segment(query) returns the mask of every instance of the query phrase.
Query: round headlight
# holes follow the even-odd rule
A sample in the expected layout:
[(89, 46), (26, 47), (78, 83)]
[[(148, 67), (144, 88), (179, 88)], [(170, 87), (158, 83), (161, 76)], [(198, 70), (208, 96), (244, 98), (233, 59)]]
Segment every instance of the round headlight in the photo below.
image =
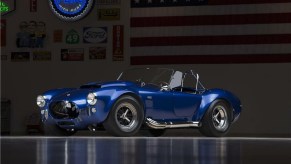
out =
[(94, 93), (89, 93), (87, 97), (87, 103), (91, 105), (95, 105), (97, 101), (96, 96)]
[(44, 96), (39, 95), (38, 97), (37, 95), (37, 99), (36, 102), (39, 107), (44, 107), (46, 102), (45, 103), (45, 99)]

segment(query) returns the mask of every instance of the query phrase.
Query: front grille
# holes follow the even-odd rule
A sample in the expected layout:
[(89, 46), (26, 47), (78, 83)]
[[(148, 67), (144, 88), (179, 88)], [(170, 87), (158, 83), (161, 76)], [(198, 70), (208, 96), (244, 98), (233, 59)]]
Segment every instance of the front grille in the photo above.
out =
[(50, 107), (49, 108), (51, 114), (53, 118), (60, 119), (73, 119), (78, 117), (79, 113), (77, 106), (74, 103), (65, 101), (57, 101), (59, 102), (55, 102), (51, 103)]
[(61, 121), (57, 123), (58, 125), (63, 126), (74, 126), (75, 125), (74, 122), (66, 121)]

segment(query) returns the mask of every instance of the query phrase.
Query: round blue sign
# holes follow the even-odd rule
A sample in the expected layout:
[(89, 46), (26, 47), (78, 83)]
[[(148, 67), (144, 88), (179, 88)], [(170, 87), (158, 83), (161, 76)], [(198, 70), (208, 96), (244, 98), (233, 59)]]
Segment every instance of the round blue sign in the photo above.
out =
[(49, 0), (50, 5), (54, 13), (61, 19), (67, 21), (75, 21), (80, 19), (86, 16), (93, 6), (93, 0)]

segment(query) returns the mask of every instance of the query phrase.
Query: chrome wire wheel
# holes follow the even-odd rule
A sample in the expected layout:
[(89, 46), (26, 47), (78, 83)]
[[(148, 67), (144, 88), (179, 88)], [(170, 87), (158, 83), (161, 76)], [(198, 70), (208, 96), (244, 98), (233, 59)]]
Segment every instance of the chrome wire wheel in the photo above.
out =
[(131, 104), (126, 102), (125, 102), (120, 104), (119, 104), (115, 113), (115, 119), (116, 123), (121, 130), (125, 132), (129, 132), (134, 131), (138, 124), (137, 113), (136, 107)]
[(226, 130), (228, 127), (229, 126), (229, 122), (227, 112), (224, 106), (219, 105), (215, 107), (212, 113), (212, 122), (214, 126), (216, 129), (217, 130), (222, 132)]

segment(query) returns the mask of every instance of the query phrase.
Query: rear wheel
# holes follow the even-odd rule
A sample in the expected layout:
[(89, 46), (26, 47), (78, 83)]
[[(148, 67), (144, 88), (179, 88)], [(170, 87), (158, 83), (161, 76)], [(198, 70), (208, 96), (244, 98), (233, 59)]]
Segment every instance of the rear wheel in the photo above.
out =
[(202, 120), (202, 127), (199, 128), (199, 130), (203, 135), (213, 137), (220, 137), (225, 135), (228, 133), (231, 121), (231, 110), (230, 108), (225, 101), (221, 100), (217, 100), (213, 102), (205, 114)]
[(131, 136), (136, 134), (139, 130), (143, 122), (144, 114), (143, 110), (141, 106), (136, 99), (130, 96), (123, 96), (117, 100), (110, 112), (107, 119), (105, 120), (103, 124), (106, 130), (111, 134), (117, 136)]

